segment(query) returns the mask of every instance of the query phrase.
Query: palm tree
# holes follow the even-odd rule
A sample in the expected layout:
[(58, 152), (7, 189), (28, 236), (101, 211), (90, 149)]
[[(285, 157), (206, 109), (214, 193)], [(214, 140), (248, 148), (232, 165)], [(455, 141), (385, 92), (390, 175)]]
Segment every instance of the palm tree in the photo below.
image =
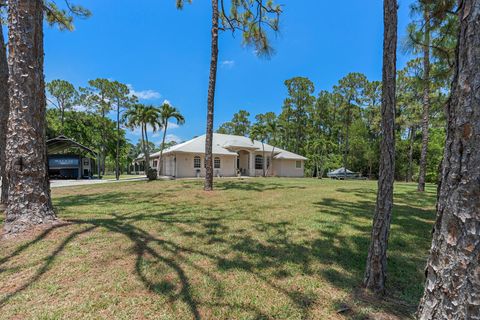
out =
[(175, 119), (178, 125), (183, 125), (185, 122), (185, 118), (176, 107), (171, 106), (168, 102), (164, 102), (160, 108), (160, 120), (163, 130), (163, 136), (159, 160), (157, 166), (157, 171), (159, 175), (162, 174), (163, 167), (162, 163), (163, 157), (163, 152), (165, 145), (166, 134), (168, 126), (168, 122), (171, 118)]
[(251, 127), (250, 134), (250, 136), (253, 143), (254, 140), (258, 140), (261, 142), (262, 146), (262, 173), (265, 178), (266, 173), (265, 168), (265, 151), (264, 144), (268, 134), (266, 126), (258, 123)]
[(268, 163), (267, 161), (267, 170), (265, 175), (269, 175), (270, 167), (273, 167), (273, 163), (274, 155), (275, 150), (276, 138), (282, 128), (282, 126), (276, 121), (268, 121), (265, 128), (266, 132), (269, 137), (269, 143), (273, 146), (270, 157), (270, 162)]
[(148, 132), (147, 128), (150, 126), (154, 133), (162, 127), (160, 120), (160, 110), (152, 105), (135, 104), (125, 112), (124, 117), (127, 127), (132, 129), (140, 127), (141, 131), (142, 150), (144, 154), (145, 160), (145, 171), (147, 174), (150, 168), (149, 159), (149, 149)]

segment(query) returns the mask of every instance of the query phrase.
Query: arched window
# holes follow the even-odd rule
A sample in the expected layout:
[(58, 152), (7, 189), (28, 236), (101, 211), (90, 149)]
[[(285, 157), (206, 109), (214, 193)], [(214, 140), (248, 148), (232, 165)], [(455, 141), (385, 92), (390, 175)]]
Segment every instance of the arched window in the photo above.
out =
[(201, 160), (200, 156), (195, 156), (194, 159), (194, 168), (201, 168)]
[(214, 160), (214, 168), (216, 169), (220, 169), (221, 165), (221, 161), (219, 157), (215, 157)]
[(255, 158), (255, 169), (259, 170), (263, 169), (263, 157), (260, 155), (256, 155)]

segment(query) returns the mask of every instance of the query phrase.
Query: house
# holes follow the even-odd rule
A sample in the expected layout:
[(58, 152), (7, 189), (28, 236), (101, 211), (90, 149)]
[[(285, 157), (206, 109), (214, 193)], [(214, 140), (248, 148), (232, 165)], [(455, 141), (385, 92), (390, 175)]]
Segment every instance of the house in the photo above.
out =
[[(304, 177), (304, 162), (308, 159), (302, 156), (267, 144), (263, 144), (258, 141), (253, 141), (247, 137), (214, 133), (213, 136), (213, 154), (214, 176), (219, 177), (230, 177), (239, 175), (248, 176), (263, 176), (264, 167), (269, 176), (290, 177)], [(193, 177), (201, 177), (205, 176), (205, 134), (193, 139), (173, 146), (163, 151), (163, 166), (162, 175), (171, 176), (178, 178)], [(159, 158), (161, 152), (157, 152), (150, 155), (150, 166), (154, 168), (160, 169)], [(270, 158), (273, 150), (273, 159)], [(263, 158), (263, 151), (264, 150), (265, 158)]]

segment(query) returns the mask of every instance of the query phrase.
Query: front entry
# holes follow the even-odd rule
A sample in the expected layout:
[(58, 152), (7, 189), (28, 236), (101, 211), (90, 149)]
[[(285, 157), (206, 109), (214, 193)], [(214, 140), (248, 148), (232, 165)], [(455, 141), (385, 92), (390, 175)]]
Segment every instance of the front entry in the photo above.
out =
[(238, 153), (237, 164), (237, 168), (243, 177), (244, 176), (249, 176), (250, 170), (250, 154), (248, 151), (240, 150)]

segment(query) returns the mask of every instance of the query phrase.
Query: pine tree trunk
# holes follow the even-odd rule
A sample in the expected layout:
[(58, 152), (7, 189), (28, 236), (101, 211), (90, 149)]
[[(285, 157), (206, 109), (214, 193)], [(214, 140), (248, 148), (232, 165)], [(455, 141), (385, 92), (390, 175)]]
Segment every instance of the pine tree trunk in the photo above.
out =
[(422, 128), (422, 144), (419, 175), (418, 190), (422, 192), (425, 190), (426, 168), (429, 137), (429, 120), (430, 98), (430, 14), (427, 8), (424, 12), (425, 28), (425, 36), (423, 50), (424, 57), (423, 58), (423, 78), (424, 89), (423, 96), (423, 105)]
[(350, 119), (350, 101), (349, 99), (348, 105), (346, 129), (346, 133), (345, 146), (343, 158), (344, 175), (344, 179), (346, 180), (347, 160), (348, 155), (349, 151), (349, 139)]
[(408, 161), (407, 174), (406, 178), (406, 182), (412, 182), (413, 178), (412, 179), (413, 173), (413, 154), (414, 144), (415, 132), (415, 128), (414, 126), (410, 126), (409, 133), (409, 144)]
[(395, 96), (396, 84), (396, 55), (397, 33), (397, 0), (384, 0), (384, 33), (383, 56), (382, 97), (382, 104), (381, 108), (382, 120), (382, 136), (380, 148), (380, 155), (379, 176), (377, 198), (371, 236), (371, 242), (368, 254), (364, 282), (364, 286), (377, 294), (384, 294), (385, 290), (386, 271), (387, 263), (387, 248), (393, 202), (393, 190), (395, 166), (395, 112), (396, 100)]
[[(6, 204), (8, 197), (8, 184), (5, 163), (6, 165), (6, 156), (5, 152), (6, 142), (7, 127), (9, 111), (8, 79), (8, 68), (6, 48), (3, 35), (3, 30), (0, 26), (0, 175), (2, 182), (0, 194), (0, 204)], [(3, 5), (3, 1), (0, 0), (0, 9)]]
[(424, 294), (417, 313), (418, 319), (480, 319), (480, 170), (480, 0), (465, 0), (460, 3), (459, 13), (460, 29), (457, 47), (455, 75), (452, 85), (451, 95), (446, 107), (447, 125), (447, 135), (442, 168), (442, 178), (439, 190), (437, 205), (437, 220), (435, 224), (432, 245), (426, 268), (426, 280)]
[(219, 18), (218, 5), (218, 0), (212, 0), (212, 20), (211, 37), (212, 35), (211, 44), (211, 57), (207, 106), (207, 125), (206, 130), (205, 153), (205, 163), (206, 171), (204, 189), (206, 191), (213, 191), (213, 170), (212, 153), (213, 133), (214, 111), (214, 103), (217, 71), (218, 59), (218, 22)]
[(117, 132), (116, 151), (116, 159), (115, 168), (116, 166), (115, 172), (116, 180), (119, 180), (120, 176), (119, 167), (120, 167), (119, 163), (120, 143), (120, 106), (118, 102), (117, 103)]
[(103, 125), (101, 131), (102, 129), (102, 137), (101, 156), (101, 165), (102, 175), (105, 175), (106, 152), (106, 138), (105, 129), (107, 125), (107, 121), (105, 112), (106, 111), (102, 110), (102, 121)]
[(61, 117), (61, 133), (63, 136), (64, 132), (64, 112), (65, 110), (63, 106), (60, 107)]
[(6, 233), (19, 233), (36, 225), (50, 223), (56, 220), (51, 201), (47, 167), (47, 156), (45, 139), (46, 127), (46, 106), (43, 67), (43, 0), (9, 0), (8, 16), (9, 34), (9, 58), (10, 76), (9, 80), (10, 110), (8, 125), (6, 157), (7, 156), (7, 171), (9, 178), (9, 192), (4, 229)]

